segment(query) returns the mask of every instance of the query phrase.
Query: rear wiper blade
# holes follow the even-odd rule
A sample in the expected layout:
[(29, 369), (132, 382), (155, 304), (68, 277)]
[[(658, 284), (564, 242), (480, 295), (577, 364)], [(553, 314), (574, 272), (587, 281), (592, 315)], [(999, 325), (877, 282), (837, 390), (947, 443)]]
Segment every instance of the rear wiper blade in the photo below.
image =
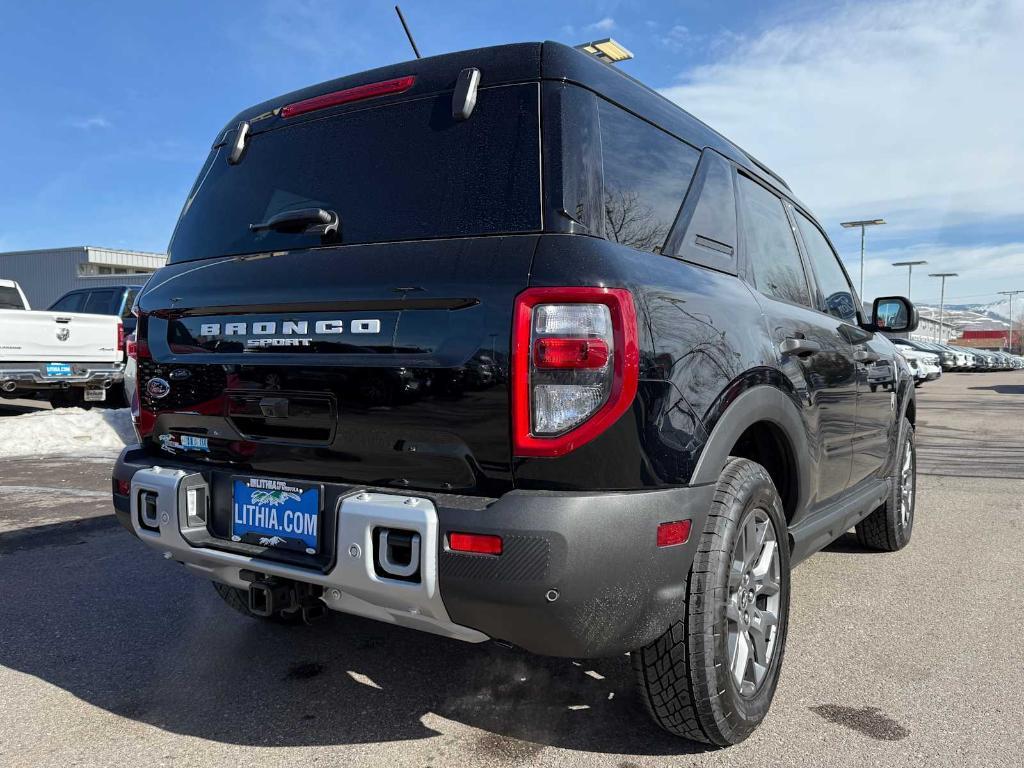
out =
[(300, 234), (312, 231), (320, 233), (322, 237), (338, 234), (339, 218), (336, 212), (320, 208), (307, 208), (280, 212), (264, 222), (248, 225), (252, 232), (271, 230), (281, 233)]

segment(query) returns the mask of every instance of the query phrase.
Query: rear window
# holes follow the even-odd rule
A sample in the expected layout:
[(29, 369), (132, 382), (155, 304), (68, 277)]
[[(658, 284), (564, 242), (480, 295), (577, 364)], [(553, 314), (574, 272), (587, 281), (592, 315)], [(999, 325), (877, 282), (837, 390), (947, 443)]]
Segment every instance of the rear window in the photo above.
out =
[(77, 292), (68, 294), (62, 297), (49, 308), (52, 311), (75, 312), (81, 312), (89, 293), (85, 292)]
[(600, 127), (604, 173), (605, 238), (642, 250), (660, 252), (682, 203), (700, 156), (698, 151), (667, 133), (607, 102), (601, 101), (599, 105)]
[(538, 84), (522, 84), (480, 90), (476, 107), (469, 120), (455, 121), (451, 116), (451, 93), (296, 122), (251, 137), (240, 164), (228, 165), (224, 148), (212, 152), (184, 208), (169, 247), (170, 263), (213, 256), (321, 246), (319, 234), (251, 233), (249, 225), (262, 222), (283, 211), (316, 207), (334, 211), (340, 218), (340, 244), (537, 231), (541, 226)]
[(0, 286), (0, 309), (25, 309), (19, 293), (14, 287), (4, 286)]
[(85, 303), (84, 307), (81, 311), (88, 314), (117, 314), (118, 307), (115, 305), (120, 296), (121, 291), (113, 289), (106, 289), (91, 291)]

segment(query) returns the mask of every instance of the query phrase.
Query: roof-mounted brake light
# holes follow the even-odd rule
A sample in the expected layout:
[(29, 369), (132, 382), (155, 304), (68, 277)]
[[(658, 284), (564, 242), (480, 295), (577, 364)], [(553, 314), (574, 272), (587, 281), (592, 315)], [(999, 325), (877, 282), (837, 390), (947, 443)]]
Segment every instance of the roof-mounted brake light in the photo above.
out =
[(293, 117), (310, 112), (357, 101), (405, 92), (413, 86), (416, 80), (415, 76), (406, 76), (398, 78), (359, 86), (314, 97), (286, 105), (281, 110), (281, 116), (285, 118)]

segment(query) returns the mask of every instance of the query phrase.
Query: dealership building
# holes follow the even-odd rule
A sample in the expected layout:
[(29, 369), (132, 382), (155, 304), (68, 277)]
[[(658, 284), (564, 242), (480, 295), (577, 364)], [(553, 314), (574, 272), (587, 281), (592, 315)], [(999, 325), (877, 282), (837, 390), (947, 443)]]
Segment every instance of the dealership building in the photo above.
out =
[(33, 309), (45, 309), (61, 296), (71, 290), (83, 288), (144, 284), (150, 275), (166, 263), (166, 254), (115, 249), (89, 246), (69, 247), (22, 251), (0, 252), (0, 278), (18, 281)]

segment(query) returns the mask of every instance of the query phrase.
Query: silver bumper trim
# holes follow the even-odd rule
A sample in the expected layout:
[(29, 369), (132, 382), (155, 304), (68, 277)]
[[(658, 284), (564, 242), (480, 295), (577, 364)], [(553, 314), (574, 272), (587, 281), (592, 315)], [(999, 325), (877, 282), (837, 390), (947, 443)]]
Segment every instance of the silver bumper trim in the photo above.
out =
[(124, 373), (124, 366), (120, 362), (109, 366), (99, 366), (84, 364), (84, 371), (71, 376), (47, 376), (43, 366), (33, 368), (0, 366), (0, 382), (12, 381), (18, 384), (46, 386), (105, 384), (111, 385), (122, 380)]
[[(246, 570), (324, 587), (323, 602), (332, 609), (470, 642), (482, 642), (490, 638), (478, 631), (453, 623), (445, 610), (438, 587), (438, 520), (434, 504), (428, 499), (364, 491), (347, 496), (341, 501), (338, 517), (335, 565), (326, 573), (189, 544), (188, 537), (206, 529), (191, 525), (185, 496), (190, 489), (202, 489), (209, 499), (209, 489), (201, 474), (155, 467), (136, 472), (132, 481), (130, 503), (132, 529), (142, 542), (205, 578), (247, 590), (249, 584), (241, 579), (239, 571)], [(375, 530), (380, 527), (396, 527), (416, 533), (420, 539), (420, 583), (378, 577), (373, 560)], [(156, 493), (156, 515), (149, 526), (143, 526), (139, 500), (143, 491)]]

